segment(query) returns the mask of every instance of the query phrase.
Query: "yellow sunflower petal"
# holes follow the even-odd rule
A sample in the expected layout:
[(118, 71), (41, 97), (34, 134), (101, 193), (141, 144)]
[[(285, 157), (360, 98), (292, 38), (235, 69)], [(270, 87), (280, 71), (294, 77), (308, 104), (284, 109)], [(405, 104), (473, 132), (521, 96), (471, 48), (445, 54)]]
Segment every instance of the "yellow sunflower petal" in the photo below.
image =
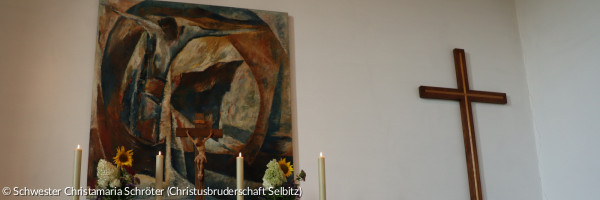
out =
[(280, 167), (284, 173), (285, 177), (288, 177), (292, 175), (293, 169), (293, 165), (292, 167), (291, 162), (286, 162), (286, 160), (285, 158), (281, 158), (278, 163)]
[(124, 166), (132, 166), (133, 158), (132, 160), (133, 152), (134, 151), (130, 150), (126, 151), (123, 145), (122, 147), (117, 147), (117, 152), (114, 158), (113, 157), (114, 162), (117, 166), (117, 167), (121, 168)]

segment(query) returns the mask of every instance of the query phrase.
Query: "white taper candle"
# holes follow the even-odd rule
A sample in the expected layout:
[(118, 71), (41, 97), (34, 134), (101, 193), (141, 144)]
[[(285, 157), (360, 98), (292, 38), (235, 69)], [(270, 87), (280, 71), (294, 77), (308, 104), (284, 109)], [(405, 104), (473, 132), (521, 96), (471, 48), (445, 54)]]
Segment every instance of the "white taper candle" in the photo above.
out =
[(239, 153), (239, 157), (236, 158), (236, 167), (237, 171), (236, 175), (237, 183), (237, 188), (239, 193), (237, 195), (237, 200), (243, 200), (244, 198), (243, 194), (241, 193), (243, 189), (244, 185), (244, 169), (243, 158), (241, 153)]
[[(81, 166), (81, 162), (82, 150), (79, 144), (78, 145), (74, 152), (74, 156), (73, 173), (73, 188), (76, 190), (78, 190), (80, 186), (80, 180)], [(74, 200), (79, 199), (79, 196), (77, 195), (73, 195), (72, 199)]]
[[(163, 167), (164, 157), (159, 150), (159, 154), (156, 157), (155, 183), (155, 189), (162, 189), (163, 185)], [(162, 196), (161, 195), (157, 195), (156, 198), (157, 200), (161, 200), (162, 198)]]
[(320, 200), (326, 200), (326, 190), (325, 171), (325, 159), (321, 151), (318, 160), (318, 164), (319, 182), (319, 192)]

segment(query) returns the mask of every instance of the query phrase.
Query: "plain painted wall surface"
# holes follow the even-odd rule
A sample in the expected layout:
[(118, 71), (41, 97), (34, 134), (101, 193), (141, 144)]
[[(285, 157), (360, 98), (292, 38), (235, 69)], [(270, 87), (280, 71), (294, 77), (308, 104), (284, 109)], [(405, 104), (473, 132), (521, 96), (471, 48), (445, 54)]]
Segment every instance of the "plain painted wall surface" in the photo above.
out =
[(563, 1), (517, 0), (517, 8), (520, 32), (522, 40), (527, 78), (530, 92), (539, 155), (541, 176), (545, 200), (562, 200), (567, 199), (590, 200), (600, 199), (600, 148), (598, 144), (600, 140), (600, 91), (600, 12), (600, 1), (589, 0)]
[[(533, 200), (542, 199), (532, 121), (514, 5), (513, 1), (495, 0), (399, 0), (394, 1), (332, 0), (287, 1), (283, 0), (225, 1), (191, 1), (187, 2), (288, 12), (291, 17), (292, 82), (296, 132), (296, 170), (303, 169), (308, 173), (308, 182), (302, 184), (305, 199), (318, 199), (317, 156), (322, 150), (327, 159), (327, 192), (329, 199), (352, 200), (356, 199), (459, 200), (468, 199), (468, 187), (458, 102), (419, 99), (417, 87), (421, 85), (456, 87), (452, 48), (466, 48), (471, 89), (504, 92), (508, 93), (509, 105), (473, 104), (484, 191), (487, 200)], [(98, 2), (77, 0), (45, 1), (8, 1), (0, 1), (0, 89), (0, 124), (2, 128), (0, 174), (0, 186), (26, 186), (32, 188), (63, 188), (70, 185), (73, 148), (79, 143), (84, 147), (84, 162), (87, 156)]]

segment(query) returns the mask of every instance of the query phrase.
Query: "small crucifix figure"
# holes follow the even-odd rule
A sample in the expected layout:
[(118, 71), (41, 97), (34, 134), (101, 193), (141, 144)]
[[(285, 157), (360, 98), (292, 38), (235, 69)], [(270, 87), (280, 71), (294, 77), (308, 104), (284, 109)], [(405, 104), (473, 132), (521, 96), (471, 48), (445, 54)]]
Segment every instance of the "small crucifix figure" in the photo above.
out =
[(507, 102), (506, 93), (501, 93), (480, 91), (470, 90), (469, 88), (466, 63), (465, 58), (465, 54), (463, 49), (453, 49), (457, 82), (457, 89), (425, 86), (420, 86), (419, 91), (421, 98), (453, 100), (459, 101), (460, 105), (464, 144), (465, 148), (470, 195), (471, 200), (483, 200), (482, 193), (478, 161), (477, 150), (473, 120), (471, 102), (478, 102), (500, 104), (506, 104)]
[[(211, 116), (205, 118), (203, 113), (195, 114), (195, 121), (194, 119), (195, 128), (176, 128), (176, 137), (187, 137), (196, 145), (195, 157), (194, 161), (196, 165), (195, 170), (195, 188), (199, 190), (204, 189), (204, 165), (207, 161), (205, 151), (205, 143), (208, 139), (213, 138), (223, 138), (223, 131), (220, 129), (212, 129), (212, 125), (213, 125)], [(204, 196), (199, 195), (194, 198), (197, 200), (205, 200)]]

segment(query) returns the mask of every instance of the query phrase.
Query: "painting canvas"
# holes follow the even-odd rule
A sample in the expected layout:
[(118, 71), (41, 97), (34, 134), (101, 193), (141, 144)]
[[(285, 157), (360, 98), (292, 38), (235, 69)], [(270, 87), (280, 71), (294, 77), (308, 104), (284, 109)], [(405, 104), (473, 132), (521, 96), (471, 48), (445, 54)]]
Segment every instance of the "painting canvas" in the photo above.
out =
[[(154, 186), (156, 156), (160, 150), (165, 156), (164, 173), (165, 187), (194, 188), (196, 147), (189, 138), (177, 136), (177, 132), (202, 127), (207, 130), (222, 131), (222, 138), (208, 138), (205, 144), (206, 160), (204, 175), (205, 187), (218, 188), (235, 188), (235, 157), (240, 153), (244, 155), (245, 185), (252, 188), (260, 187), (266, 166), (270, 160), (284, 158), (291, 162), (293, 158), (290, 95), (290, 76), (288, 38), (288, 18), (287, 13), (226, 7), (157, 1), (142, 1), (124, 0), (118, 1), (100, 0), (99, 15), (89, 152), (88, 185), (95, 186), (98, 161), (102, 159), (111, 162), (121, 146), (133, 152), (132, 168), (140, 182), (139, 187)], [(236, 196), (209, 196), (205, 199), (232, 199)], [(192, 195), (172, 198), (193, 199)]]

